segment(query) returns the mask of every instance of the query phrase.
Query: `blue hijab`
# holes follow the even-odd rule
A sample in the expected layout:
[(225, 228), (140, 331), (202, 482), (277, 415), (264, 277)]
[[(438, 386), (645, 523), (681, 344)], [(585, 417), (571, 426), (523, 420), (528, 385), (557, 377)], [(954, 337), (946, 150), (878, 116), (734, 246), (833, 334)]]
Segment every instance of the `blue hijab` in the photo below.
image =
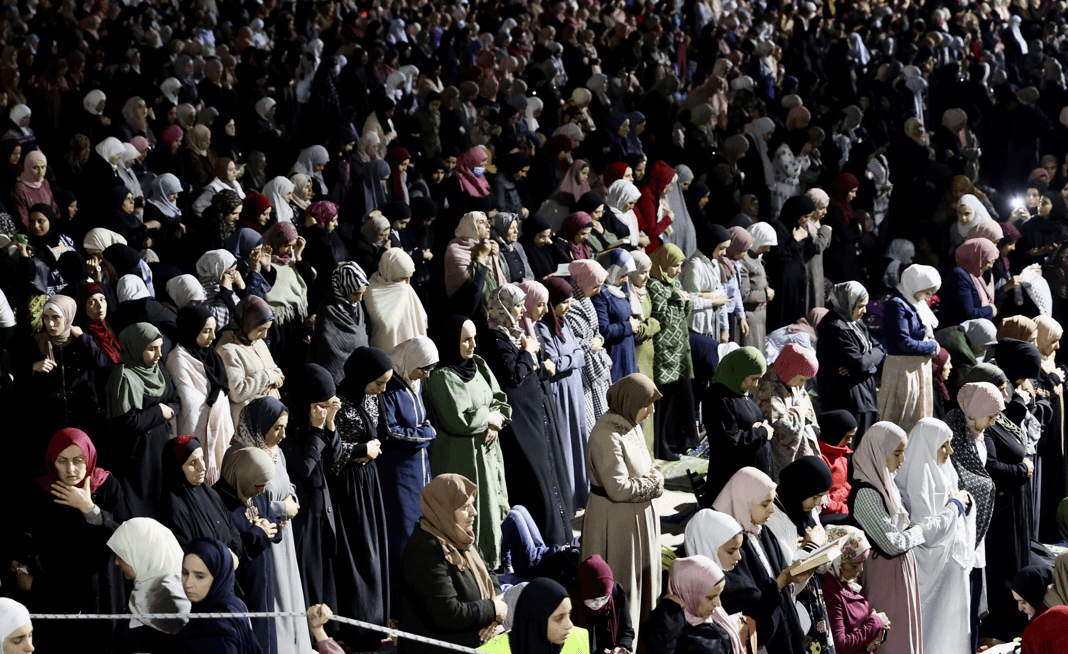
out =
[[(213, 576), (212, 585), (208, 593), (201, 601), (192, 603), (192, 613), (232, 613), (247, 612), (247, 607), (235, 595), (236, 580), (232, 557), (226, 545), (216, 539), (198, 538), (189, 543), (185, 550), (185, 554), (194, 554), (200, 558)], [(260, 653), (261, 649), (253, 634), (249, 620), (245, 618), (226, 618), (228, 619), (198, 620), (194, 623), (209, 623), (210, 630), (219, 632), (220, 637), (228, 636), (239, 644), (239, 652)]]

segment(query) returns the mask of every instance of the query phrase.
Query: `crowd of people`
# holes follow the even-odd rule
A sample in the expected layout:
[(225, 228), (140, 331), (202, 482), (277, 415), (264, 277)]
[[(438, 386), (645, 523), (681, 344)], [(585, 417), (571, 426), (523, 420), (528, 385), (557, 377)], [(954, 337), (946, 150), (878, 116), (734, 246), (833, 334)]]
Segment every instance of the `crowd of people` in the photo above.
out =
[[(399, 638), (400, 654), (445, 654), (442, 642), (502, 654), (863, 654), (965, 654), (1020, 639), (1024, 654), (1068, 653), (1068, 553), (1068, 475), (1061, 338), (1068, 307), (1068, 6), (1052, 0), (755, 3), (745, 0), (436, 2), (145, 0), (20, 1), (0, 10), (0, 106), (9, 117), (0, 140), (0, 406), (7, 417), (2, 489), (11, 507), (0, 549), (1, 654), (68, 651), (257, 654), (380, 652), (385, 632), (330, 619), (333, 614), (431, 639)], [(672, 551), (660, 538), (664, 472), (682, 457), (696, 471), (684, 542)], [(126, 615), (122, 620), (30, 621), (33, 613)], [(196, 613), (282, 613), (277, 617), (196, 618)]]

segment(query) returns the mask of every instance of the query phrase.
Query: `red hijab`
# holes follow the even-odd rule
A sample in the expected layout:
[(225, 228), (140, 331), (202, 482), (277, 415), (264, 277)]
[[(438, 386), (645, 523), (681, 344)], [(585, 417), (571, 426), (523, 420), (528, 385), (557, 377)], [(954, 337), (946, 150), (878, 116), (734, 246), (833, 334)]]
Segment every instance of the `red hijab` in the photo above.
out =
[(62, 451), (72, 445), (77, 445), (81, 450), (86, 460), (86, 474), (82, 481), (75, 486), (82, 489), (87, 479), (91, 493), (95, 492), (112, 473), (97, 466), (97, 451), (87, 434), (77, 428), (66, 428), (56, 433), (50, 441), (46, 453), (46, 468), (47, 474), (37, 478), (35, 482), (41, 489), (51, 492), (52, 484), (60, 481), (55, 468), (55, 462)]
[(855, 176), (849, 173), (845, 173), (838, 176), (830, 185), (828, 190), (828, 194), (835, 203), (841, 210), (844, 216), (846, 225), (850, 225), (853, 218), (853, 208), (847, 199), (850, 192), (858, 187), (859, 183)]
[(611, 164), (606, 167), (603, 174), (603, 184), (606, 189), (608, 188), (616, 181), (623, 178), (626, 172), (631, 167), (625, 162), (620, 161)]
[(404, 181), (399, 167), (405, 161), (410, 161), (411, 156), (408, 150), (400, 146), (396, 146), (389, 149), (384, 160), (389, 164), (391, 171), (391, 184), (394, 200), (405, 200), (405, 194)]
[(113, 363), (118, 363), (120, 356), (120, 343), (105, 320), (90, 320), (86, 311), (87, 301), (95, 294), (103, 294), (101, 287), (94, 283), (84, 284), (77, 292), (75, 298), (78, 312), (79, 322), (84, 325), (85, 330)]
[[(596, 616), (607, 615), (607, 627), (614, 643), (618, 635), (617, 632), (618, 626), (613, 596), (613, 592), (615, 585), (613, 573), (610, 567), (600, 555), (593, 555), (579, 566), (576, 580), (578, 605), (577, 618), (580, 627), (585, 627), (587, 623), (587, 616)], [(591, 610), (583, 601), (596, 599), (608, 596), (607, 603), (597, 610)]]

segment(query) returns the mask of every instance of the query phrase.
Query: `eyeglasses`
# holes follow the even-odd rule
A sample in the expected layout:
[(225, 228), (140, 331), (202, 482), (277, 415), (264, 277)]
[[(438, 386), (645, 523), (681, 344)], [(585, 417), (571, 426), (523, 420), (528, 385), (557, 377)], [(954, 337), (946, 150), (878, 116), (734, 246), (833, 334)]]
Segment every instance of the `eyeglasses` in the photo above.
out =
[(437, 364), (431, 364), (431, 365), (419, 368), (423, 373), (428, 375), (435, 370)]

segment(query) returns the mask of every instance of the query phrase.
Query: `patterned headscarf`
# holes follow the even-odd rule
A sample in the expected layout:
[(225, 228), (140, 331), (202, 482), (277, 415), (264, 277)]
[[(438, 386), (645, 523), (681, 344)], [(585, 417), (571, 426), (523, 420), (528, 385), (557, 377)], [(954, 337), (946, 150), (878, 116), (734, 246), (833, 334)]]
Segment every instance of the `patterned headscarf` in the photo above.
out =
[(842, 577), (842, 565), (846, 562), (858, 563), (864, 561), (870, 556), (871, 546), (864, 532), (856, 527), (843, 525), (833, 525), (826, 528), (826, 534), (828, 541), (839, 540), (844, 537), (849, 537), (839, 546), (841, 553), (839, 557), (831, 562), (831, 573), (839, 582), (848, 584), (854, 592), (861, 592), (862, 588), (855, 580), (847, 580)]
[(521, 338), (524, 332), (519, 322), (512, 315), (512, 311), (518, 306), (522, 305), (526, 295), (518, 286), (509, 283), (501, 286), (492, 293), (487, 308), (487, 320), (489, 328), (499, 331), (507, 335), (513, 344), (519, 349)]
[(868, 289), (858, 281), (850, 281), (834, 285), (831, 294), (832, 305), (839, 317), (848, 322), (853, 322), (853, 314), (862, 301), (869, 297)]
[(335, 297), (339, 302), (349, 304), (348, 297), (362, 288), (369, 286), (369, 281), (365, 273), (359, 265), (350, 261), (339, 265), (334, 271), (331, 278), (332, 289)]

